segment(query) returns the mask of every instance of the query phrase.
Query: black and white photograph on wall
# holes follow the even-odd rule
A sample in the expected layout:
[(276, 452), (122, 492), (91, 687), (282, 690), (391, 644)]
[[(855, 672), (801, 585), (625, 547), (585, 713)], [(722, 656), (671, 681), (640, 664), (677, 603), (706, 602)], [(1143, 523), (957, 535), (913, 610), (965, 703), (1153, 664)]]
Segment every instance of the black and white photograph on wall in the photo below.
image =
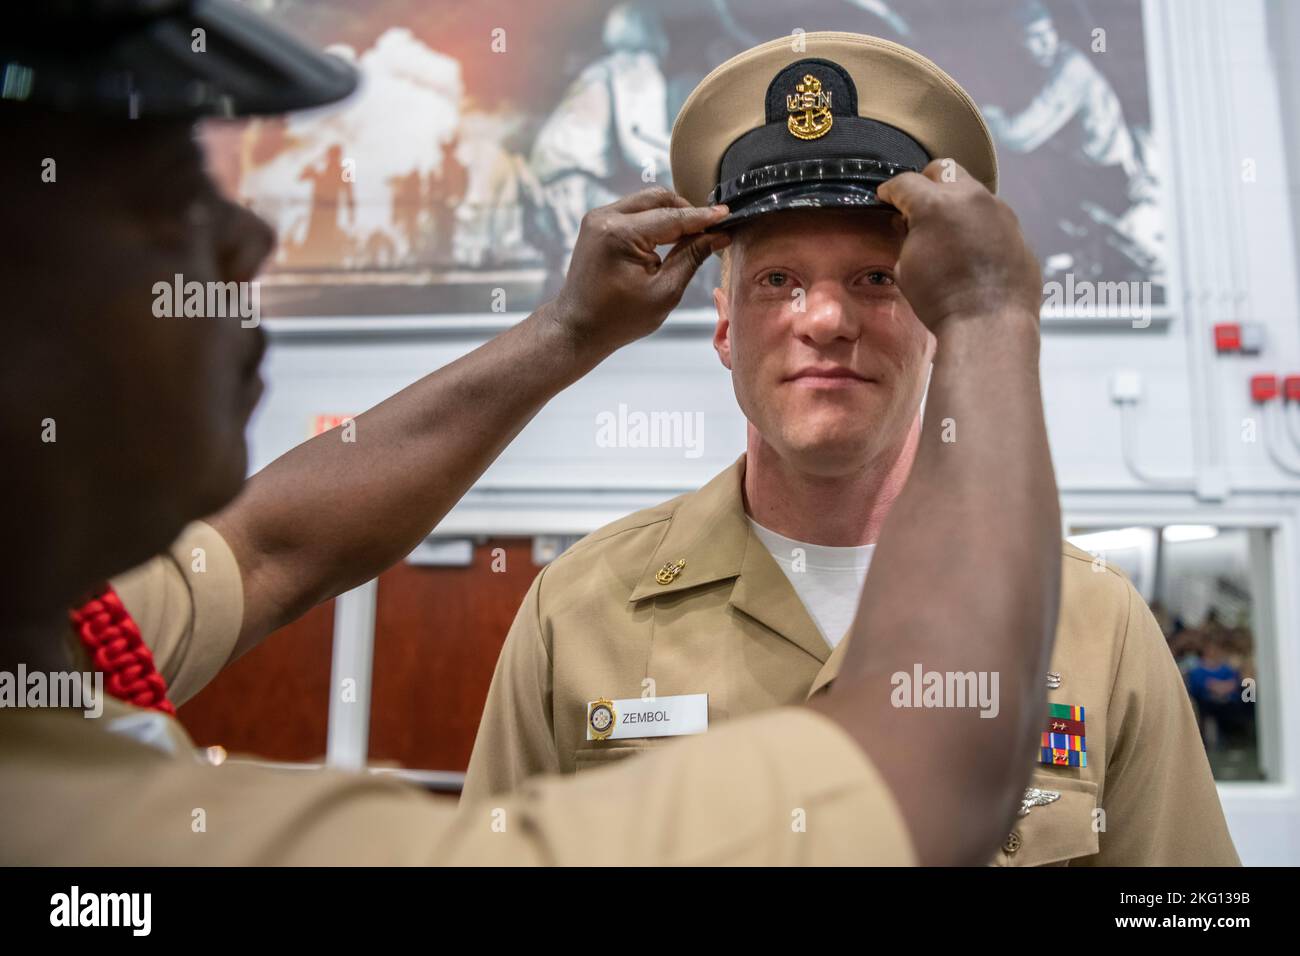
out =
[[(529, 311), (559, 289), (583, 213), (653, 182), (672, 187), (667, 148), (673, 119), (689, 91), (717, 64), (765, 39), (827, 29), (869, 33), (900, 42), (938, 61), (975, 97), (997, 145), (1002, 195), (1019, 214), (1048, 282), (1144, 283), (1144, 306), (1167, 301), (1159, 145), (1152, 135), (1142, 4), (1127, 0), (972, 0), (956, 19), (942, 0), (814, 0), (795, 8), (737, 0), (634, 2), (580, 0), (546, 8), (520, 0), (453, 0), (435, 5), (385, 0), (359, 5), (333, 0), (253, 0), (250, 4), (360, 68), (362, 89), (344, 109), (206, 127), (214, 174), (226, 189), (275, 226), (281, 242), (262, 284), (266, 316), (455, 315)], [(682, 304), (707, 309), (717, 277), (716, 259), (699, 271)]]

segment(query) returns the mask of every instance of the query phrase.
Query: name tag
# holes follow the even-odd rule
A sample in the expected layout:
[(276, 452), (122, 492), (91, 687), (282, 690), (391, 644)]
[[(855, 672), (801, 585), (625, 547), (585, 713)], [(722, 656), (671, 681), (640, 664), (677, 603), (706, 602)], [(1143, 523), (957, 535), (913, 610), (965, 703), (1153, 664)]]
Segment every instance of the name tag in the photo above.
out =
[(628, 739), (698, 734), (708, 730), (708, 694), (694, 694), (659, 697), (650, 699), (639, 698), (612, 700), (604, 698), (587, 703), (587, 740)]

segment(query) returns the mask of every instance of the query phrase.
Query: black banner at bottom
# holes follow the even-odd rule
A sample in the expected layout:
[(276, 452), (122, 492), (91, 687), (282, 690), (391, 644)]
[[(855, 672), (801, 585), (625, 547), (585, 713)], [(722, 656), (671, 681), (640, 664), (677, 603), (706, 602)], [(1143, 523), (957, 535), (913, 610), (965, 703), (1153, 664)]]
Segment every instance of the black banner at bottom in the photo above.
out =
[(647, 943), (722, 933), (733, 943), (751, 938), (772, 944), (769, 934), (781, 928), (861, 935), (863, 942), (887, 940), (926, 942), (963, 939), (1044, 945), (1049, 939), (1065, 946), (1083, 936), (1162, 933), (1182, 942), (1194, 934), (1228, 943), (1243, 932), (1289, 925), (1280, 910), (1291, 903), (1292, 872), (1272, 869), (812, 870), (705, 869), (415, 870), (335, 869), (16, 869), (0, 870), (0, 918), (8, 943), (48, 934), (77, 942), (165, 940), (170, 945), (281, 941), (324, 945), (385, 939), (461, 945), (459, 935), (469, 930), (480, 940), (518, 934), (532, 942), (582, 946), (638, 938)]

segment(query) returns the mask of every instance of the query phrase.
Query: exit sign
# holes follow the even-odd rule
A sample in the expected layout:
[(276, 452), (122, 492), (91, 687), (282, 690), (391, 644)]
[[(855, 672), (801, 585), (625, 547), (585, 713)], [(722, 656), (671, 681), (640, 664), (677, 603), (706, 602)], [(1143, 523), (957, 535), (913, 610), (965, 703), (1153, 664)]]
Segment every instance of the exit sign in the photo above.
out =
[(355, 415), (319, 415), (315, 416), (311, 433), (313, 438), (332, 429), (341, 425), (345, 422), (355, 419)]

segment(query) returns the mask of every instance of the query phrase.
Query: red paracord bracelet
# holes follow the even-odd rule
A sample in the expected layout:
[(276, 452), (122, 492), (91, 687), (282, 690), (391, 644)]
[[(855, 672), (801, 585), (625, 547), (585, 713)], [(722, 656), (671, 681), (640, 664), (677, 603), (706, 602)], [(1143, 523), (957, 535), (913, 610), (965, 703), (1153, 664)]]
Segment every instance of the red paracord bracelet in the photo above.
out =
[(167, 687), (162, 675), (157, 671), (151, 651), (143, 641), (138, 627), (111, 586), (106, 586), (105, 590), (80, 608), (70, 613), (71, 624), (89, 655), (94, 667), (103, 673), (105, 690), (113, 696), (137, 707), (154, 709), (175, 716), (175, 707), (167, 696)]

